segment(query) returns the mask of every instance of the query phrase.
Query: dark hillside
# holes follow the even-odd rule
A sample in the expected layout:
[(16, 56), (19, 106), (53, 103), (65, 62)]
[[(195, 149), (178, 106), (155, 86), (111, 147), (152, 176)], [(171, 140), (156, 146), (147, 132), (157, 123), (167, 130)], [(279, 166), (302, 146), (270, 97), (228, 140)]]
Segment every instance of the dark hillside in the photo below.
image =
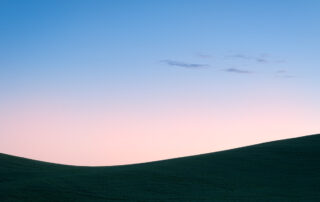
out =
[(320, 135), (312, 135), (299, 138), (277, 141), (230, 150), (200, 155), (167, 160), (134, 165), (103, 167), (86, 167), (68, 166), (35, 161), (23, 158), (0, 154), (0, 201), (112, 201), (116, 200), (123, 201), (320, 201)]

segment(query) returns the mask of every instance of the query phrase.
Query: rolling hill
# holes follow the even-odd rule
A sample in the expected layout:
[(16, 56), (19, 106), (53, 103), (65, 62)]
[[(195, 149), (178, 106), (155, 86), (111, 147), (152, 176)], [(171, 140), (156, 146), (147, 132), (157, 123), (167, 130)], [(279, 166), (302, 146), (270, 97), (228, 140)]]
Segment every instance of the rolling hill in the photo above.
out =
[(95, 167), (69, 166), (36, 161), (4, 154), (0, 154), (0, 201), (116, 201), (320, 201), (320, 135), (311, 135), (298, 138), (276, 141), (219, 152), (147, 163), (121, 166)]

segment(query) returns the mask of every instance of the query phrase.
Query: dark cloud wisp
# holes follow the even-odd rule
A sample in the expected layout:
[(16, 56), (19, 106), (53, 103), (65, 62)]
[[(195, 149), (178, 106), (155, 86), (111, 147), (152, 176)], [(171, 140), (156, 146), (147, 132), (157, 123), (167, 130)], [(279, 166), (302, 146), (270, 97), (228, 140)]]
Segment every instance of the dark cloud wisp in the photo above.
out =
[(254, 73), (252, 71), (244, 70), (236, 68), (228, 68), (223, 70), (226, 72), (234, 73), (245, 74), (249, 74)]
[(186, 68), (196, 69), (199, 68), (204, 68), (209, 66), (208, 64), (204, 64), (192, 63), (188, 63), (179, 61), (171, 60), (164, 60), (160, 61), (168, 65), (172, 66), (176, 66)]
[(264, 58), (255, 58), (256, 62), (261, 63), (268, 63), (269, 61)]
[(251, 56), (243, 54), (232, 54), (234, 55), (225, 56), (228, 58), (234, 58), (248, 60), (254, 61), (258, 63), (269, 63), (274, 61), (270, 59), (268, 55), (264, 54), (263, 54), (260, 56)]
[(235, 54), (227, 56), (227, 57), (231, 58), (235, 58), (248, 59), (252, 59), (252, 57), (242, 54)]

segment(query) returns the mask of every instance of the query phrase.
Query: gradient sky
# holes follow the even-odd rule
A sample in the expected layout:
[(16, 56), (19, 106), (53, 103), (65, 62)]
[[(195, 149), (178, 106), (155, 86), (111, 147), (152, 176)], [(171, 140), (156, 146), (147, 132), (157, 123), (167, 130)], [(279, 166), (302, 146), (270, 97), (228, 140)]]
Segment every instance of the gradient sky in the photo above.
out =
[(90, 0), (47, 1), (0, 0), (0, 152), (41, 160), (59, 163), (81, 165), (109, 165), (135, 163), (211, 152), (268, 141), (312, 134), (320, 132), (320, 58), (320, 0), (266, 0), (262, 1), (240, 0), (163, 0), (159, 1), (121, 0), (106, 1)]

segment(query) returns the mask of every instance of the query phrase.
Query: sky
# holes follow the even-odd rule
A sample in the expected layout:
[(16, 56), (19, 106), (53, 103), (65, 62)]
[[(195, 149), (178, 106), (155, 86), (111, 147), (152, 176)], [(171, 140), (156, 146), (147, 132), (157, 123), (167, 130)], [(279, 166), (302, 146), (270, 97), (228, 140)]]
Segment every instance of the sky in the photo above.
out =
[(0, 8), (0, 152), (50, 162), (77, 165), (115, 165), (137, 163), (212, 152), (269, 141), (320, 133), (320, 63), (319, 59), (320, 47), (320, 1), (316, 0), (265, 0), (261, 1), (241, 0), (163, 0), (159, 1), (141, 0), (71, 0), (67, 1), (57, 0), (1, 0)]

